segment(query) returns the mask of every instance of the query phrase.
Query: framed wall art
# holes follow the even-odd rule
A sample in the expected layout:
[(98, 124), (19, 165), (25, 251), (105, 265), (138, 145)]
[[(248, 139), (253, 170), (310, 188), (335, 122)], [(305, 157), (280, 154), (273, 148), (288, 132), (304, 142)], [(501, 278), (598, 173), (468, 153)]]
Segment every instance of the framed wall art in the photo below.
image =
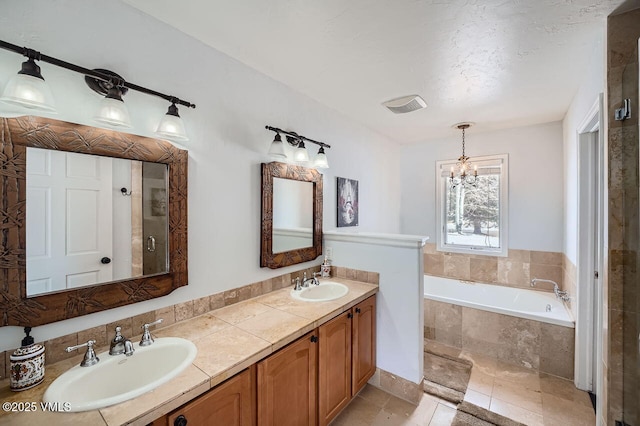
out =
[(345, 227), (358, 226), (359, 213), (358, 198), (358, 181), (352, 179), (337, 177), (337, 227)]

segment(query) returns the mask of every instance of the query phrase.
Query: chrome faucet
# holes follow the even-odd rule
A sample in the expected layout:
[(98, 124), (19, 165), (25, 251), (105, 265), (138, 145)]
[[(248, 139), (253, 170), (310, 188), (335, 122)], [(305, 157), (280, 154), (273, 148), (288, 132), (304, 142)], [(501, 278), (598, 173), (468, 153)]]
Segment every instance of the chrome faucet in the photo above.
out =
[(139, 346), (144, 347), (142, 346), (147, 346), (151, 345), (154, 341), (154, 340), (149, 330), (149, 326), (156, 325), (162, 323), (163, 319), (159, 319), (151, 323), (146, 323), (142, 326), (143, 332), (143, 333)]
[(296, 277), (295, 279), (292, 279), (292, 283), (294, 284), (294, 290), (296, 291), (300, 291), (302, 288), (301, 280), (300, 277)]
[(549, 283), (554, 285), (554, 293), (557, 299), (567, 302), (571, 299), (567, 291), (560, 290), (558, 285), (555, 281), (544, 279), (543, 279), (536, 278), (532, 279), (530, 284), (533, 288), (535, 286), (537, 282), (542, 282)]
[(81, 367), (88, 367), (97, 364), (99, 360), (92, 346), (97, 342), (94, 340), (90, 340), (85, 343), (69, 347), (64, 350), (69, 353), (82, 347), (86, 346), (87, 350), (81, 363), (80, 364)]
[(115, 331), (116, 335), (110, 344), (109, 355), (117, 355), (124, 354), (125, 356), (129, 356), (133, 355), (134, 351), (133, 345), (130, 340), (124, 337), (121, 333), (121, 326), (116, 326)]

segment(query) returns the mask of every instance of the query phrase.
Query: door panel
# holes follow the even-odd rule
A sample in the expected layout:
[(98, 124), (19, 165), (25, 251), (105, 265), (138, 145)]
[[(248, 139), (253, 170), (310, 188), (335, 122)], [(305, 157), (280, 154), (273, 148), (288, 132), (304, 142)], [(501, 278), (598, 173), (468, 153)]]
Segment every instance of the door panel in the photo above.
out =
[(316, 425), (317, 415), (316, 401), (317, 397), (317, 344), (311, 341), (312, 332), (258, 363), (258, 424), (262, 426), (281, 426)]
[(367, 382), (374, 375), (376, 368), (376, 296), (374, 295), (354, 307), (353, 328), (353, 348), (352, 379), (352, 394), (355, 395)]
[(112, 257), (112, 175), (110, 158), (31, 148), (27, 151), (27, 191), (30, 202), (27, 211), (27, 278), (29, 295), (111, 281), (112, 265), (100, 263), (103, 257)]
[(319, 400), (318, 404), (319, 414), (319, 424), (323, 426), (328, 424), (351, 400), (352, 327), (351, 311), (344, 313), (319, 327)]

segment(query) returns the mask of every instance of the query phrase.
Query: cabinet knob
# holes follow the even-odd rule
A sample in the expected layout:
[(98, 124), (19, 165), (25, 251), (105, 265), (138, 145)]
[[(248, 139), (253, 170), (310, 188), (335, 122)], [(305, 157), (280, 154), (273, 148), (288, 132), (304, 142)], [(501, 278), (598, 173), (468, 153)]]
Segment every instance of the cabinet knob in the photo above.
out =
[(101, 259), (101, 263), (104, 264), (109, 264), (111, 261), (112, 260), (108, 257), (104, 257)]
[(347, 315), (347, 319), (348, 317), (349, 319), (353, 317), (353, 315), (350, 311)]
[(187, 418), (183, 415), (179, 415), (174, 421), (174, 426), (186, 426), (188, 423)]
[(314, 335), (313, 334), (310, 338), (310, 341), (314, 343), (318, 342), (318, 337)]
[(361, 313), (361, 309), (360, 308), (356, 308), (355, 311), (357, 313)]

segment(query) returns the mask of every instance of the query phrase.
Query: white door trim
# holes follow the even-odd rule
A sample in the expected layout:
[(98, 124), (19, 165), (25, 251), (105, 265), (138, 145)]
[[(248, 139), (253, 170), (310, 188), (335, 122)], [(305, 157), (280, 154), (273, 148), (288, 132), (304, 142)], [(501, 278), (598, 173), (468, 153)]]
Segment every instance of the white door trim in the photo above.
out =
[[(578, 178), (578, 218), (576, 280), (576, 291), (575, 300), (577, 310), (575, 344), (575, 385), (580, 389), (599, 392), (602, 378), (602, 342), (601, 325), (603, 297), (602, 289), (603, 275), (603, 229), (604, 211), (603, 184), (604, 168), (603, 157), (604, 153), (603, 108), (604, 96), (600, 94), (577, 130)], [(599, 278), (594, 280), (594, 271), (599, 271)], [(595, 212), (593, 205), (598, 206)]]

